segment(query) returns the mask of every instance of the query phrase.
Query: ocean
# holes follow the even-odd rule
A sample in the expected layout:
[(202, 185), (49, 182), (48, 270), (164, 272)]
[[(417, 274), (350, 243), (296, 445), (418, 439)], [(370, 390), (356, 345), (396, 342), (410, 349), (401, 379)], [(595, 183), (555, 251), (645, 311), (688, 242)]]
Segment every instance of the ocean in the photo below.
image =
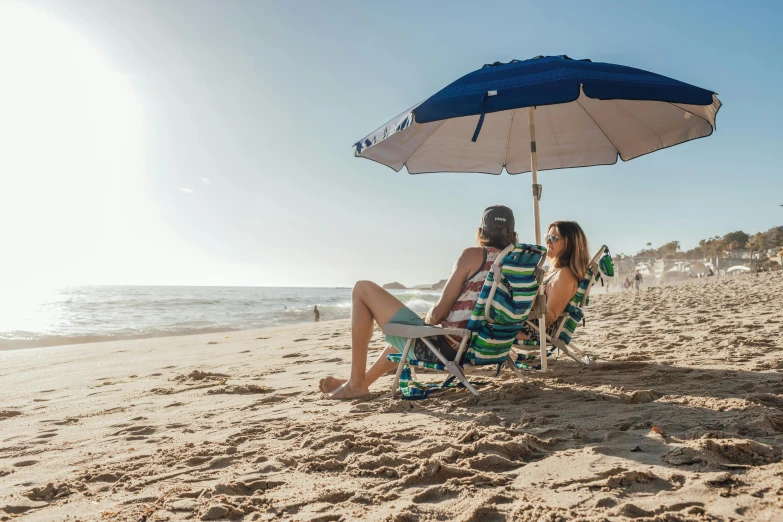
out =
[[(314, 321), (313, 306), (318, 305), (322, 321), (349, 318), (351, 307), (351, 288), (198, 287), (131, 286), (80, 286), (26, 294), (23, 298), (0, 295), (0, 350), (38, 347), (101, 341), (145, 338), (253, 329)], [(438, 300), (441, 291), (411, 289), (390, 291), (415, 312), (425, 312)]]

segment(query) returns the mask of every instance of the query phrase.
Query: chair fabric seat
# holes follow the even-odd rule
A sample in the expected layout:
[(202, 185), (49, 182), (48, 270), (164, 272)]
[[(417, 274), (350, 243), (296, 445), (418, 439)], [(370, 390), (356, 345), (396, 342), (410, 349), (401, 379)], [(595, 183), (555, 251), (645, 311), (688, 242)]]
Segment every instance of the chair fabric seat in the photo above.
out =
[[(421, 361), (413, 359), (409, 359), (406, 363), (410, 366), (425, 368), (442, 371), (446, 371), (446, 367), (439, 363), (434, 363), (425, 361)], [(402, 358), (402, 354), (396, 353), (398, 354), (391, 354), (387, 356), (388, 360), (395, 363), (399, 363)]]

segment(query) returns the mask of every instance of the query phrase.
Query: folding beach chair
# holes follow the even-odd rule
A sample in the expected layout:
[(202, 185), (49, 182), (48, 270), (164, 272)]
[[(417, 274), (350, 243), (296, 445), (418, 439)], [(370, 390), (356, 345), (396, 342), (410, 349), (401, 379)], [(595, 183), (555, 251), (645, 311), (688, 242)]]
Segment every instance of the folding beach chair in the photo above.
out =
[[(542, 371), (547, 369), (547, 357), (552, 357), (555, 351), (559, 350), (581, 364), (587, 365), (591, 362), (590, 357), (571, 340), (580, 322), (584, 322), (584, 308), (589, 302), (589, 295), (592, 287), (599, 279), (602, 284), (609, 284), (605, 279), (614, 276), (614, 266), (607, 246), (603, 245), (597, 252), (590, 261), (586, 275), (578, 284), (578, 288), (575, 295), (559, 318), (546, 330), (546, 340), (547, 344), (546, 357), (541, 358), (539, 364)], [(515, 363), (516, 367), (524, 370), (539, 369), (535, 363), (539, 360), (539, 355), (532, 355), (518, 354)], [(532, 340), (516, 341), (516, 346), (540, 347), (539, 341)], [(540, 332), (539, 327), (532, 321), (528, 321), (528, 326)]]
[[(399, 363), (392, 389), (395, 396), (399, 391), (405, 399), (417, 399), (424, 398), (435, 389), (443, 389), (456, 379), (475, 395), (480, 395), (464, 374), (464, 366), (498, 366), (498, 373), (504, 364), (522, 378), (522, 373), (509, 356), (519, 331), (523, 328), (532, 308), (542, 280), (545, 247), (521, 244), (511, 244), (499, 254), (486, 278), (470, 320), (466, 329), (443, 328), (429, 325), (415, 326), (388, 323), (382, 326), (383, 334), (408, 338), (403, 354), (390, 354), (388, 360)], [(447, 360), (428, 338), (448, 334), (462, 339), (454, 361)], [(415, 382), (414, 366), (449, 372), (451, 376), (439, 386), (428, 386)], [(433, 363), (408, 358), (414, 339), (420, 339), (441, 363)], [(546, 350), (546, 346), (542, 341), (540, 348), (542, 355)], [(542, 317), (540, 328), (546, 328)]]

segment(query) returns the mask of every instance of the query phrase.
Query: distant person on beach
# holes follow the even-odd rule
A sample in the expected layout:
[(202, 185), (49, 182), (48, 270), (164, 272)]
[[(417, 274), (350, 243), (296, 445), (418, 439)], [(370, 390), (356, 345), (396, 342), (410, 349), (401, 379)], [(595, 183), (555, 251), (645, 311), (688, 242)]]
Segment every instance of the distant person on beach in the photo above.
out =
[(642, 283), (642, 275), (638, 272), (640, 271), (636, 271), (634, 278), (634, 288), (638, 291), (639, 291), (641, 283)]
[[(387, 347), (370, 367), (366, 368), (368, 347), (373, 334), (374, 321), (380, 326), (390, 323), (413, 325), (431, 324), (457, 328), (465, 328), (475, 305), (477, 298), (492, 264), (503, 249), (510, 244), (518, 242), (513, 213), (508, 207), (498, 205), (487, 208), (483, 213), (476, 235), (476, 246), (467, 247), (455, 262), (452, 272), (437, 303), (427, 314), (424, 321), (385, 289), (370, 281), (360, 281), (355, 284), (352, 294), (351, 325), (352, 360), (350, 378), (346, 380), (330, 376), (320, 380), (319, 388), (326, 398), (337, 399), (350, 399), (368, 394), (370, 385), (386, 373), (396, 369), (397, 364), (388, 361), (387, 355), (403, 351), (408, 339), (386, 335)], [(459, 343), (444, 336), (438, 336), (430, 339), (447, 359), (454, 360)], [(412, 355), (415, 359), (432, 362), (439, 362), (433, 353), (419, 339), (412, 346)]]
[(318, 309), (317, 304), (314, 308), (314, 322), (316, 322), (316, 323), (320, 321), (320, 313)]
[[(550, 261), (550, 269), (543, 281), (544, 290), (547, 300), (546, 324), (551, 326), (556, 322), (578, 290), (578, 282), (586, 276), (590, 260), (590, 256), (587, 239), (581, 227), (575, 221), (556, 221), (549, 225), (548, 232), (545, 239), (547, 248), (547, 256)], [(538, 332), (526, 323), (524, 331), (518, 334), (517, 338), (521, 340), (538, 340)], [(538, 318), (535, 306), (529, 317), (532, 321)]]
[(625, 280), (623, 283), (623, 290), (624, 292), (628, 290), (632, 287), (633, 284), (632, 283), (628, 276), (626, 276)]

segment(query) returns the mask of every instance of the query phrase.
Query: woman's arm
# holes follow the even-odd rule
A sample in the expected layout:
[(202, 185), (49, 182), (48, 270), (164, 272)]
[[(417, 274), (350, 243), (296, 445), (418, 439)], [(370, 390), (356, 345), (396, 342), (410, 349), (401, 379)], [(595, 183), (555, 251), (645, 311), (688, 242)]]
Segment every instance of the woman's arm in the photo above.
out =
[(446, 318), (459, 297), (464, 283), (468, 278), (481, 268), (484, 257), (483, 249), (478, 247), (472, 247), (463, 251), (454, 265), (452, 272), (437, 303), (427, 314), (424, 321), (429, 324), (439, 324)]
[[(557, 320), (565, 309), (568, 303), (576, 293), (578, 286), (578, 282), (570, 269), (564, 268), (550, 280), (546, 286), (547, 305), (546, 324), (547, 328)], [(520, 331), (517, 335), (517, 339), (524, 340), (529, 339), (528, 335)], [(529, 320), (535, 320), (539, 317), (534, 309), (529, 316)]]

